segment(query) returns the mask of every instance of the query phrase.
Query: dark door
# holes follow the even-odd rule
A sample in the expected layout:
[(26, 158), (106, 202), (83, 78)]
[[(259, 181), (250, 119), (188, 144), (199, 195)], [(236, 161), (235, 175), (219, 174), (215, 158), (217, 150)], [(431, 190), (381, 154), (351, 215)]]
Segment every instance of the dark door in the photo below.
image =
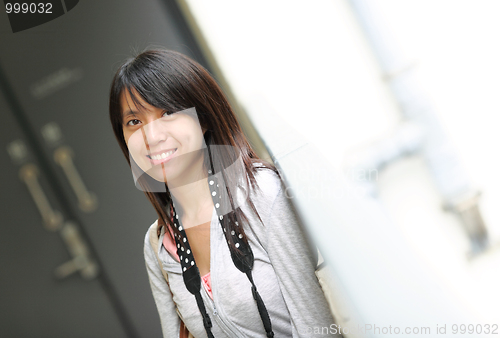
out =
[[(107, 112), (109, 85), (116, 69), (121, 62), (147, 47), (161, 46), (177, 50), (205, 63), (174, 1), (89, 0), (81, 1), (64, 15), (43, 25), (12, 34), (6, 14), (0, 15), (0, 115), (2, 119), (0, 126), (0, 178), (2, 202), (0, 206), (0, 260), (2, 269), (0, 281), (0, 337), (160, 337), (161, 333), (157, 311), (151, 294), (143, 257), (144, 235), (157, 216), (143, 193), (135, 188), (132, 175), (113, 135)], [(51, 230), (46, 214), (44, 219), (38, 190), (42, 191), (53, 215), (60, 214), (59, 226)]]

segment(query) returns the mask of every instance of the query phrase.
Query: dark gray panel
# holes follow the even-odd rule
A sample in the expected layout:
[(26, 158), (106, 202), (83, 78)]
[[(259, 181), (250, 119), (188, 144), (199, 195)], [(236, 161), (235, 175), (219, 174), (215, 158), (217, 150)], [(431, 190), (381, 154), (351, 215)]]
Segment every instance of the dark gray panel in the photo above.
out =
[[(85, 281), (77, 275), (58, 281), (54, 276), (54, 268), (70, 260), (70, 256), (58, 232), (50, 232), (44, 229), (42, 219), (25, 183), (19, 177), (20, 166), (29, 163), (38, 164), (32, 155), (28, 155), (27, 160), (18, 164), (12, 162), (6, 146), (17, 139), (27, 143), (21, 130), (17, 125), (0, 92), (0, 115), (2, 119), (0, 126), (0, 189), (1, 193), (0, 214), (0, 265), (1, 269), (0, 286), (0, 337), (7, 337), (122, 337), (126, 335), (106, 294), (97, 280)], [(54, 194), (40, 170), (39, 182), (54, 209), (62, 211)]]

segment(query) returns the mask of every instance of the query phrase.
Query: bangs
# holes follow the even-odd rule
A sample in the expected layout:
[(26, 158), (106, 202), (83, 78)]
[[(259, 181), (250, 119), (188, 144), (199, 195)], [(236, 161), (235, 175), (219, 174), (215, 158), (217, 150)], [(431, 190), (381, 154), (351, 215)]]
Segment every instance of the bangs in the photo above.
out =
[(155, 107), (163, 109), (171, 112), (175, 112), (195, 106), (186, 100), (189, 97), (186, 86), (181, 82), (186, 82), (179, 73), (175, 73), (170, 65), (156, 61), (153, 54), (147, 58), (132, 60), (125, 68), (120, 79), (121, 85), (120, 96), (127, 91), (134, 104), (139, 108), (145, 108), (141, 102), (141, 100)]

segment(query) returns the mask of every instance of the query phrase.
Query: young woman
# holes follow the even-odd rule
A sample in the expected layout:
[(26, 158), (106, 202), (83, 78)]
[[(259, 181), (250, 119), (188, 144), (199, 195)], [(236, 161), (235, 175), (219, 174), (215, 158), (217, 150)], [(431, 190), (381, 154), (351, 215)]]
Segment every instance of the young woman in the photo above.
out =
[[(331, 313), (315, 274), (316, 254), (310, 247), (286, 196), (277, 170), (257, 156), (248, 143), (227, 100), (216, 82), (202, 66), (182, 54), (166, 50), (149, 50), (126, 62), (119, 68), (113, 80), (110, 93), (110, 117), (115, 135), (139, 185), (155, 208), (158, 217), (146, 235), (144, 250), (146, 265), (154, 298), (159, 312), (164, 337), (179, 337), (184, 325), (194, 337), (313, 337), (334, 323)], [(159, 238), (157, 250), (153, 249), (151, 236)]]

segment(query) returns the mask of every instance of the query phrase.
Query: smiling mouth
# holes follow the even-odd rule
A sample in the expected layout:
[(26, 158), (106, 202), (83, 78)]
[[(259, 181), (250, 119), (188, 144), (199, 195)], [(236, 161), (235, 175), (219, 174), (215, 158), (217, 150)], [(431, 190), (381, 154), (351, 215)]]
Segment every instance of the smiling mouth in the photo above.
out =
[(173, 154), (177, 151), (177, 148), (153, 155), (146, 155), (146, 157), (150, 159), (153, 164), (156, 164), (162, 162), (171, 158)]

